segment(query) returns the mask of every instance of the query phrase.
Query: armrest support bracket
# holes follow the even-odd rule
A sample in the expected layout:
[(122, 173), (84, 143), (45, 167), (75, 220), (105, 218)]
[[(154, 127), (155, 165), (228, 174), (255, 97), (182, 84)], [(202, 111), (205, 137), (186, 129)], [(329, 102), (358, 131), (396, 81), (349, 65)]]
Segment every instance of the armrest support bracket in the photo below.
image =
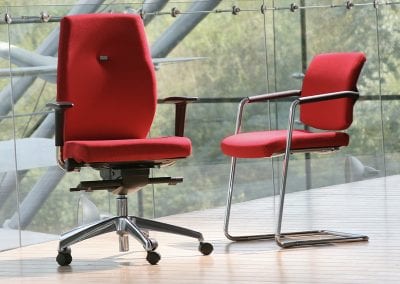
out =
[(58, 146), (63, 146), (64, 142), (64, 114), (66, 110), (73, 107), (73, 103), (71, 102), (56, 102), (52, 103), (47, 103), (46, 106), (54, 110), (55, 112), (55, 145)]
[(180, 136), (180, 137), (184, 136), (185, 119), (186, 115), (186, 106), (187, 104), (198, 100), (198, 98), (196, 97), (170, 97), (163, 99), (159, 100), (159, 103), (164, 104), (175, 104), (175, 136)]

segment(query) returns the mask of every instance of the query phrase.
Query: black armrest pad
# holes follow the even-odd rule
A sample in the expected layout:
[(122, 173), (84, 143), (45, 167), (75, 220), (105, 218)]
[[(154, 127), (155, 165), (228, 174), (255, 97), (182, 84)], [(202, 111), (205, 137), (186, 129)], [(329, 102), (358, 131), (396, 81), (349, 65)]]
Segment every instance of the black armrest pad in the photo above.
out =
[(57, 111), (58, 110), (62, 110), (67, 109), (73, 107), (73, 103), (71, 102), (54, 102), (50, 103), (47, 103), (46, 106)]
[(303, 97), (302, 97), (298, 99), (300, 104), (302, 104), (318, 102), (330, 100), (345, 98), (349, 98), (354, 100), (355, 102), (359, 97), (359, 96), (358, 92), (352, 91), (342, 91), (340, 92), (327, 93), (318, 95)]
[(167, 98), (159, 100), (159, 103), (164, 104), (173, 104), (184, 103), (188, 103), (196, 101), (200, 98), (197, 97), (167, 97)]

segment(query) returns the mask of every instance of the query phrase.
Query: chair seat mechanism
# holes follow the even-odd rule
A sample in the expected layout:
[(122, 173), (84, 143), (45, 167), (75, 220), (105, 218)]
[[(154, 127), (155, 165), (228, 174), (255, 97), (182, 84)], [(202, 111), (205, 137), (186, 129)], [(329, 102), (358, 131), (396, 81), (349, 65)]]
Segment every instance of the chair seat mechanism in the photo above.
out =
[[(87, 181), (81, 181), (76, 188), (70, 188), (71, 192), (81, 191), (85, 191), (89, 192), (97, 190), (108, 190), (112, 192), (119, 188), (121, 188), (119, 192), (125, 191), (130, 189), (131, 190), (140, 190), (140, 188), (132, 186), (128, 188), (123, 179), (116, 180), (109, 180)], [(169, 185), (175, 185), (183, 182), (183, 177), (156, 177), (154, 178), (147, 178), (147, 181), (145, 185), (150, 184), (160, 184), (165, 183)]]

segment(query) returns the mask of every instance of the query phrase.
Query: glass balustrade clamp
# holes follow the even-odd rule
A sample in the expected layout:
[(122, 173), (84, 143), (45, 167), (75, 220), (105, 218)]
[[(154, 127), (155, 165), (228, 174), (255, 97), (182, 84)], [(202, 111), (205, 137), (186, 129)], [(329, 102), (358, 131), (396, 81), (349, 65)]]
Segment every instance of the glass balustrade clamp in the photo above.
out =
[[(125, 13), (136, 13), (140, 15), (142, 19), (147, 15), (155, 16), (168, 15), (175, 17), (186, 14), (200, 14), (223, 13), (229, 13), (233, 15), (237, 15), (241, 12), (261, 12), (262, 15), (267, 11), (289, 10), (292, 12), (299, 10), (315, 9), (330, 8), (345, 8), (349, 10), (358, 6), (373, 6), (376, 10), (380, 6), (384, 5), (388, 6), (395, 5), (400, 5), (400, 2), (396, 1), (390, 1), (382, 2), (379, 0), (375, 0), (365, 3), (355, 3), (349, 0), (341, 4), (317, 5), (305, 5), (301, 6), (295, 3), (292, 3), (288, 6), (274, 6), (268, 7), (264, 4), (261, 5), (259, 9), (242, 9), (237, 6), (233, 6), (229, 9), (219, 9), (209, 10), (189, 11), (185, 12), (180, 10), (176, 7), (174, 7), (169, 11), (165, 11), (145, 12), (142, 8), (137, 10), (132, 9), (127, 12), (125, 9)], [(10, 13), (5, 13), (4, 16), (3, 21), (0, 21), (0, 24), (17, 24), (40, 23), (59, 22), (64, 17), (60, 16), (54, 16), (46, 11), (42, 11), (38, 16), (26, 16), (12, 17)], [(108, 12), (112, 13), (117, 11), (109, 10)]]

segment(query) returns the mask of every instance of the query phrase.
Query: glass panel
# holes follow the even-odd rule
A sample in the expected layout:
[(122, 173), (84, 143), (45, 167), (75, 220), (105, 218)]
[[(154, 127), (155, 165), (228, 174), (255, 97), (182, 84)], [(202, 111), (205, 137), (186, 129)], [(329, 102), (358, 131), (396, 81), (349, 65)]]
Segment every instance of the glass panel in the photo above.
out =
[[(165, 168), (166, 174), (185, 177), (185, 182), (181, 185), (168, 188), (161, 186), (156, 186), (156, 215), (158, 216), (219, 206), (225, 203), (229, 172), (229, 159), (221, 154), (219, 145), (222, 138), (234, 132), (237, 103), (242, 97), (265, 93), (267, 89), (266, 82), (266, 67), (264, 17), (259, 11), (246, 11), (252, 8), (261, 6), (260, 1), (239, 1), (234, 4), (244, 10), (238, 16), (231, 13), (218, 13), (209, 15), (184, 38), (172, 51), (167, 57), (205, 57), (205, 59), (165, 66), (161, 66), (157, 73), (160, 97), (177, 96), (196, 96), (200, 98), (199, 102), (189, 105), (185, 135), (192, 139), (193, 147), (193, 156), (184, 161), (179, 161), (175, 167)], [(160, 131), (172, 133), (172, 106), (160, 106), (158, 110), (158, 117), (152, 135), (159, 135)], [(240, 200), (246, 200), (256, 197), (259, 190), (258, 186), (250, 191), (238, 191), (237, 195), (241, 196)], [(214, 9), (224, 10), (233, 10), (228, 2), (223, 2)], [(258, 109), (259, 116), (266, 120), (267, 111), (265, 106)], [(244, 167), (243, 176), (250, 171), (253, 165), (249, 167)], [(238, 178), (238, 183), (247, 183)], [(265, 191), (265, 186), (260, 190)], [(253, 182), (257, 183), (258, 179)]]
[[(302, 75), (313, 55), (324, 52), (361, 50), (366, 53), (367, 61), (359, 81), (360, 100), (356, 104), (354, 122), (348, 132), (351, 136), (351, 145), (333, 155), (294, 155), (291, 160), (287, 191), (296, 191), (392, 174), (397, 174), (399, 166), (397, 111), (398, 107), (398, 57), (397, 53), (399, 4), (382, 4), (376, 10), (370, 0), (354, 1), (352, 8), (342, 1), (302, 0), (295, 6), (291, 0), (273, 1), (238, 1), (221, 1), (215, 8), (212, 1), (135, 2), (127, 1), (100, 1), (87, 5), (73, 6), (76, 1), (48, 1), (49, 5), (38, 5), (34, 2), (13, 1), (13, 7), (2, 8), (2, 13), (9, 12), (15, 22), (8, 26), (0, 24), (1, 57), (0, 66), (7, 76), (9, 42), (12, 49), (13, 96), (15, 104), (11, 104), (10, 78), (1, 77), (0, 109), (1, 145), (7, 145), (10, 156), (7, 163), (12, 169), (1, 172), (0, 199), (0, 218), (7, 237), (12, 236), (12, 243), (4, 242), (10, 247), (19, 245), (19, 225), (21, 221), (23, 245), (40, 240), (57, 238), (58, 234), (77, 225), (115, 213), (114, 195), (104, 192), (97, 192), (93, 194), (69, 193), (68, 188), (76, 186), (80, 180), (100, 179), (98, 172), (86, 169), (79, 173), (64, 173), (56, 167), (54, 157), (52, 116), (44, 105), (56, 98), (55, 72), (32, 77), (17, 77), (21, 67), (56, 66), (58, 22), (41, 23), (40, 15), (50, 14), (54, 19), (70, 13), (89, 12), (118, 12), (133, 13), (142, 11), (153, 56), (159, 58), (168, 58), (167, 62), (156, 65), (160, 99), (172, 96), (195, 96), (201, 99), (187, 107), (186, 135), (193, 141), (193, 156), (178, 162), (175, 166), (152, 171), (155, 176), (185, 176), (185, 183), (175, 186), (157, 185), (130, 196), (129, 213), (147, 217), (160, 216), (225, 205), (230, 159), (221, 153), (219, 143), (224, 137), (234, 132), (237, 105), (242, 97), (269, 92), (300, 88)], [(241, 202), (276, 194), (280, 180), (281, 158), (271, 161), (241, 159), (238, 164), (234, 202)], [(242, 130), (281, 129), (287, 126), (289, 100), (268, 104), (256, 104), (247, 106)], [(151, 136), (170, 135), (174, 132), (174, 110), (172, 105), (159, 105)], [(269, 212), (251, 212), (253, 220), (268, 219), (263, 227), (273, 227)], [(204, 18), (196, 25), (190, 26), (195, 17)], [(18, 166), (18, 185), (16, 181), (15, 167)], [(18, 196), (22, 215), (18, 215)], [(193, 14), (193, 7), (203, 11)], [(17, 164), (12, 156), (17, 152)], [(273, 206), (270, 199), (265, 207)], [(17, 21), (34, 22), (18, 24)], [(263, 3), (264, 15), (260, 10)]]
[[(380, 171), (384, 169), (381, 144), (382, 140), (380, 129), (380, 113), (372, 110), (380, 110), (380, 101), (366, 102), (363, 96), (379, 96), (379, 81), (369, 79), (374, 75), (374, 71), (378, 66), (378, 57), (375, 10), (372, 5), (366, 6), (359, 6), (347, 10), (342, 4), (341, 7), (331, 8), (327, 7), (319, 8), (308, 8), (299, 12), (277, 11), (275, 16), (276, 24), (281, 30), (277, 30), (275, 38), (278, 46), (283, 47), (283, 57), (277, 49), (277, 77), (278, 89), (298, 88), (299, 81), (291, 77), (300, 70), (302, 65), (301, 58), (301, 50), (306, 48), (307, 58), (307, 65), (315, 54), (328, 52), (361, 50), (366, 53), (367, 61), (358, 84), (361, 96), (360, 101), (356, 104), (354, 122), (349, 131), (351, 138), (350, 146), (334, 155), (327, 156), (313, 155), (311, 161), (304, 160), (305, 155), (294, 155), (291, 164), (292, 169), (298, 164), (300, 170), (295, 170), (289, 177), (299, 190), (306, 188), (314, 188), (333, 184), (342, 183), (346, 180), (345, 165), (348, 160), (354, 161), (354, 158)], [(277, 125), (285, 126), (288, 112), (278, 111), (282, 122)], [(307, 1), (307, 6), (323, 5), (322, 1)], [(301, 12), (305, 15), (305, 24), (301, 25)], [(294, 58), (284, 54), (293, 50)], [(278, 74), (286, 74), (281, 80)], [(307, 172), (307, 163), (312, 164)], [(302, 33), (301, 28), (306, 28), (306, 32)], [(371, 117), (376, 112), (375, 120)], [(355, 177), (348, 177), (348, 179), (355, 180)], [(326, 169), (324, 174), (320, 169)], [(301, 34), (304, 38), (302, 42)], [(326, 35), (329, 30), (329, 36)]]
[[(396, 23), (399, 19), (400, 15), (400, 4), (387, 6), (378, 10), (379, 44), (380, 52), (379, 73), (381, 77), (382, 103), (382, 116), (384, 132), (383, 131), (384, 141), (385, 163), (386, 175), (398, 174), (400, 162), (399, 147), (399, 120), (398, 116), (400, 104), (400, 95), (399, 72), (398, 63), (400, 58), (398, 52), (396, 52), (400, 36)], [(380, 111), (377, 108), (376, 112)]]
[[(276, 46), (287, 52), (292, 51), (295, 55), (291, 62), (287, 63), (291, 56), (280, 56), (277, 49), (277, 79), (281, 72), (286, 75), (281, 80), (277, 80), (278, 84), (277, 88), (282, 90), (295, 87), (300, 82), (289, 75), (298, 72), (303, 64), (301, 50), (307, 54), (307, 65), (313, 56), (319, 53), (349, 51), (361, 51), (366, 54), (367, 60), (358, 83), (361, 98), (356, 104), (353, 123), (347, 132), (350, 134), (350, 145), (331, 155), (321, 155), (313, 154), (309, 156), (302, 154), (292, 155), (288, 177), (288, 192), (339, 184), (375, 177), (383, 175), (385, 168), (382, 149), (382, 134), (381, 123), (379, 81), (373, 79), (379, 66), (379, 57), (376, 27), (376, 11), (372, 5), (363, 5), (355, 6), (351, 9), (347, 9), (342, 1), (331, 4), (339, 6), (331, 8), (325, 1), (304, 1), (309, 8), (291, 13), (285, 10), (277, 11), (275, 17), (276, 35)], [(279, 120), (278, 126), (286, 124), (287, 113), (278, 108)], [(312, 200), (305, 200), (295, 206), (304, 206), (311, 211), (313, 207)], [(304, 15), (306, 22), (301, 23), (301, 11)], [(293, 230), (293, 225), (286, 227)], [(359, 5), (364, 1), (357, 1)], [(300, 30), (305, 28), (305, 33)], [(319, 7), (310, 8), (314, 5)], [(291, 38), (291, 43), (287, 37)], [(284, 231), (286, 226), (284, 221)]]
[[(0, 244), (0, 251), (20, 246), (20, 234), (18, 225), (15, 227), (9, 226), (9, 220), (15, 212), (18, 218), (18, 202), (17, 181), (15, 155), (14, 124), (12, 98), (11, 78), (9, 76), (9, 48), (8, 39), (9, 31), (6, 25), (0, 25), (0, 66), (1, 70), (0, 85), (0, 158)], [(4, 15), (7, 9), (0, 7), (0, 13)]]
[[(76, 193), (69, 193), (68, 189), (77, 185), (80, 180), (100, 179), (96, 171), (84, 170), (79, 173), (71, 173), (67, 174), (56, 165), (53, 135), (54, 131), (54, 117), (45, 104), (54, 101), (56, 92), (56, 54), (58, 46), (58, 26), (57, 17), (70, 13), (94, 12), (98, 10), (110, 9), (110, 7), (91, 4), (78, 6), (55, 5), (39, 6), (41, 5), (9, 7), (9, 14), (12, 15), (13, 24), (9, 25), (12, 54), (13, 93), (15, 104), (15, 128), (17, 151), (20, 206), (20, 215), (18, 219), (17, 210), (11, 210), (7, 226), (17, 229), (21, 224), (22, 245), (53, 239), (58, 239), (59, 234), (82, 223), (86, 223), (108, 215), (110, 211), (109, 196), (107, 192), (98, 193), (91, 195)], [(19, 76), (22, 70), (27, 67), (34, 69), (38, 76)], [(53, 16), (56, 22), (41, 22), (40, 16), (47, 13)], [(43, 67), (49, 68), (51, 72), (41, 73)], [(17, 23), (25, 18), (29, 23)]]
[[(55, 99), (55, 74), (56, 60), (54, 56), (57, 50), (58, 40), (51, 31), (58, 28), (58, 23), (32, 23), (18, 24), (19, 19), (29, 16), (39, 19), (42, 12), (47, 10), (50, 14), (61, 15), (66, 7), (36, 6), (30, 7), (29, 6), (9, 7), (9, 12), (14, 23), (9, 25), (10, 35), (11, 56), (15, 121), (15, 129), (17, 153), (18, 181), (18, 190), (20, 206), (20, 216), (16, 210), (11, 210), (7, 225), (15, 229), (21, 228), (21, 244), (25, 245), (58, 238), (58, 231), (54, 229), (56, 223), (61, 223), (63, 213), (57, 205), (63, 204), (62, 199), (54, 199), (53, 189), (64, 174), (56, 167), (54, 142), (52, 138), (54, 130), (49, 112), (44, 105)], [(41, 69), (44, 66), (52, 66), (55, 70), (50, 74), (35, 76), (19, 76), (26, 67)]]

